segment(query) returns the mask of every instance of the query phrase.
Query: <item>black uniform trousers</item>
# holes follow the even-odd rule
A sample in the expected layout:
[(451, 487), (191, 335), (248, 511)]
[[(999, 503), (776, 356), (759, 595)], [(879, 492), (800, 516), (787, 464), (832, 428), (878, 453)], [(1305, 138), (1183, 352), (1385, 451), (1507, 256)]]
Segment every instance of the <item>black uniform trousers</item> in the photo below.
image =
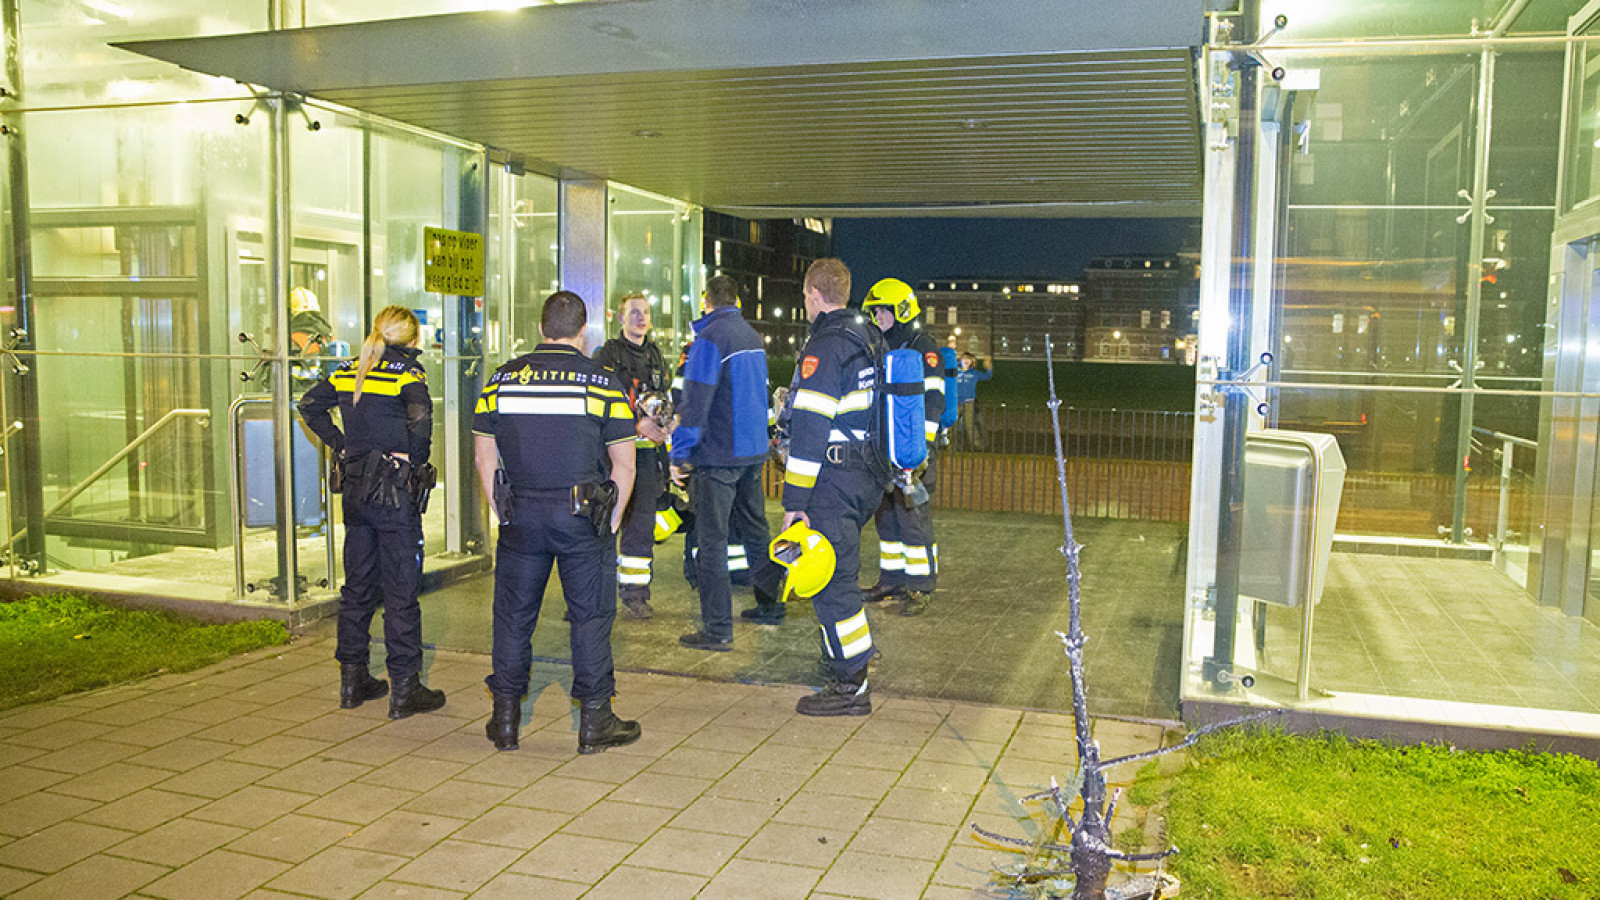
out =
[[(933, 529), (932, 500), (915, 507), (906, 507), (902, 493), (897, 488), (884, 493), (874, 517), (879, 540), (879, 582), (881, 586), (923, 592), (933, 592), (937, 584), (937, 548)], [(937, 455), (930, 453), (921, 481), (931, 494), (936, 487)]]
[(663, 491), (662, 452), (660, 447), (638, 445), (637, 449), (634, 485), (628, 509), (622, 521), (618, 536), (618, 564), (617, 585), (624, 596), (648, 596), (654, 547), (654, 535), (656, 504)]
[(569, 613), (573, 680), (570, 696), (577, 700), (612, 697), (615, 691), (611, 638), (616, 611), (615, 596), (605, 586), (615, 581), (614, 558), (604, 550), (612, 542), (597, 535), (588, 518), (572, 515), (569, 491), (541, 491), (537, 497), (515, 497), (510, 524), (501, 524), (497, 546), (493, 608), (492, 674), (485, 679), (492, 695), (520, 697), (528, 691), (532, 657), (531, 642), (552, 568), (556, 566)]
[(403, 498), (401, 509), (371, 504), (346, 493), (342, 501), (345, 532), (344, 551), (345, 582), (342, 587), (337, 630), (336, 659), (342, 664), (368, 664), (371, 622), (380, 602), (384, 608), (384, 634), (387, 653), (386, 667), (392, 680), (399, 682), (422, 670), (421, 616), (418, 600), (422, 565), (422, 532), (420, 515), (408, 498)]
[(733, 634), (731, 600), (732, 581), (728, 568), (728, 543), (730, 533), (736, 533), (746, 540), (747, 554), (756, 546), (763, 554), (770, 540), (760, 479), (763, 463), (739, 467), (696, 467), (691, 484), (694, 491), (697, 587), (701, 604), (702, 628), (709, 637), (731, 640)]
[(812, 600), (816, 618), (823, 634), (824, 647), (836, 674), (842, 677), (851, 675), (867, 664), (872, 654), (859, 583), (861, 534), (883, 495), (883, 486), (862, 467), (824, 465), (820, 471), (806, 510), (811, 527), (825, 536), (833, 547), (837, 563), (832, 578)]

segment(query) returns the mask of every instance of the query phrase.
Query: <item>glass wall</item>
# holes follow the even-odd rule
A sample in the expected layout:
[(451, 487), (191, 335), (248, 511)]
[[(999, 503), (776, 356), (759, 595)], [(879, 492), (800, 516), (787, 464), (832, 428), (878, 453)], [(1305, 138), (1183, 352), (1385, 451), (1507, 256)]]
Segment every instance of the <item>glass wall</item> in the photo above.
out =
[(624, 294), (635, 291), (643, 292), (651, 303), (654, 338), (669, 359), (676, 357), (675, 351), (690, 338), (690, 323), (699, 315), (699, 284), (700, 210), (687, 204), (613, 183), (608, 190), (607, 337), (614, 336), (621, 331), (615, 316), (616, 302)]
[[(1204, 86), (1212, 103), (1200, 357), (1202, 376), (1183, 692), (1186, 701), (1241, 700), (1346, 714), (1600, 731), (1600, 613), (1588, 594), (1595, 458), (1582, 452), (1586, 399), (1561, 414), (1562, 391), (1591, 392), (1600, 366), (1578, 366), (1562, 386), (1559, 360), (1597, 330), (1584, 319), (1562, 322), (1564, 247), (1600, 231), (1600, 221), (1563, 227), (1557, 216), (1563, 118), (1577, 159), (1567, 165), (1568, 196), (1588, 194), (1593, 115), (1562, 115), (1568, 46), (1560, 36), (1499, 41), (1487, 37), (1503, 4), (1264, 4), (1255, 33), (1266, 34), (1280, 11), (1290, 20), (1260, 51), (1285, 77), (1235, 63), (1225, 41), (1250, 39), (1251, 23), (1231, 22), (1207, 51)], [(1267, 447), (1271, 429), (1332, 437), (1343, 473), (1327, 560), (1278, 541), (1298, 528), (1311, 537), (1327, 534), (1308, 514), (1314, 496)], [(1564, 29), (1575, 4), (1535, 4), (1501, 33)], [(1574, 96), (1586, 96), (1588, 45), (1574, 44)], [(1358, 48), (1342, 39), (1398, 36), (1403, 40)], [(1559, 536), (1548, 523), (1560, 508), (1570, 512)], [(1557, 549), (1566, 581), (1550, 572)]]
[(323, 488), (323, 456), (291, 412), (298, 396), (358, 347), (373, 313), (389, 303), (410, 307), (426, 322), (424, 356), (436, 407), (435, 461), (444, 476), (425, 524), (429, 559), (466, 556), (482, 545), (480, 512), (470, 471), (470, 429), (461, 425), (481, 385), (484, 302), (424, 290), (422, 229), (427, 226), (484, 232), (488, 210), (482, 149), (323, 107), (258, 98), (237, 84), (205, 78), (107, 47), (106, 42), (151, 33), (202, 34), (267, 28), (266, 5), (170, 7), (135, 22), (79, 6), (25, 4), (21, 42), (27, 90), (15, 121), (25, 142), (26, 198), (7, 181), (6, 275), (17, 294), (13, 246), (27, 245), (27, 293), (3, 312), (12, 354), (0, 376), (0, 417), (5, 423), (7, 562), (12, 578), (49, 574), (59, 583), (271, 604), (330, 595), (338, 588), (337, 506)]

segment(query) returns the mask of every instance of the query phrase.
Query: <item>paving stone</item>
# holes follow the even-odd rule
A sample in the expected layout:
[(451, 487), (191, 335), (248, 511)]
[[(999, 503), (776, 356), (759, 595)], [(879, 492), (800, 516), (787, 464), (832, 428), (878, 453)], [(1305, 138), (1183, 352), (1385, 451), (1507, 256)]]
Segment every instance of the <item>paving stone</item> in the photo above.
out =
[(973, 798), (950, 793), (902, 787), (896, 787), (888, 793), (875, 811), (877, 815), (898, 819), (953, 825), (961, 823), (967, 816), (973, 802)]
[(603, 877), (637, 846), (633, 843), (557, 832), (509, 866), (511, 872), (593, 884)]
[(316, 799), (313, 795), (267, 788), (251, 785), (233, 792), (188, 814), (192, 818), (249, 828), (259, 827)]
[(397, 810), (386, 814), (341, 842), (341, 846), (370, 850), (408, 857), (416, 857), (467, 824), (469, 820)]
[(933, 861), (881, 856), (847, 851), (833, 865), (818, 884), (818, 890), (873, 900), (899, 900), (910, 897), (919, 897), (927, 885), (936, 865)]
[(404, 757), (371, 770), (360, 777), (360, 783), (364, 784), (391, 787), (416, 792), (426, 791), (461, 773), (467, 766), (461, 763), (433, 759)]
[(448, 839), (431, 848), (393, 874), (393, 880), (414, 883), (451, 890), (474, 891), (518, 860), (522, 853), (515, 849), (452, 839)]
[(319, 754), (323, 757), (370, 766), (381, 767), (409, 755), (413, 758), (427, 758), (416, 756), (416, 750), (425, 745), (412, 740), (393, 737), (379, 731), (367, 733), (331, 746)]
[(49, 752), (28, 761), (31, 767), (74, 774), (83, 774), (140, 753), (140, 748), (126, 744), (97, 740), (89, 740)]
[(768, 822), (738, 852), (739, 858), (822, 869), (830, 865), (845, 848), (852, 834), (846, 828), (776, 822)]
[(167, 874), (169, 869), (162, 866), (96, 854), (12, 893), (0, 882), (0, 894), (15, 900), (113, 900), (133, 893), (143, 886)]
[(658, 831), (641, 844), (625, 861), (627, 866), (695, 875), (709, 878), (725, 864), (743, 844), (743, 838), (666, 827)]
[(287, 767), (319, 753), (331, 746), (332, 742), (275, 734), (231, 752), (226, 758), (230, 760), (280, 768)]
[(143, 721), (137, 724), (119, 728), (104, 735), (104, 739), (148, 748), (163, 745), (208, 727), (204, 724), (182, 719), (176, 719), (169, 716), (162, 716)]
[(355, 827), (348, 823), (297, 814), (290, 814), (245, 834), (227, 845), (228, 850), (294, 863), (303, 862), (330, 846), (352, 836)]
[(490, 810), (453, 834), (453, 839), (505, 846), (525, 851), (532, 848), (570, 821), (573, 816), (563, 813), (507, 806), (501, 806)]
[(698, 896), (699, 900), (746, 900), (757, 897), (767, 900), (802, 900), (810, 895), (811, 890), (821, 878), (823, 870), (736, 858), (715, 875)]
[(291, 868), (268, 883), (269, 888), (331, 900), (348, 900), (359, 895), (387, 877), (406, 862), (403, 857), (342, 847), (332, 847)]
[(420, 796), (417, 792), (357, 782), (341, 786), (312, 801), (299, 809), (302, 814), (359, 825), (370, 823)]
[(782, 807), (779, 803), (761, 802), (706, 796), (697, 800), (684, 811), (673, 818), (671, 824), (676, 827), (699, 831), (745, 836), (753, 834), (773, 816)]
[[(591, 888), (587, 883), (564, 881), (511, 872), (506, 872), (497, 876), (471, 895), (474, 900), (528, 900), (533, 897), (542, 900), (575, 900)], [(369, 900), (365, 894), (361, 900)]]
[(575, 814), (584, 811), (617, 788), (612, 783), (583, 780), (559, 775), (547, 775), (505, 801), (509, 805), (535, 808)]
[(217, 849), (143, 888), (140, 893), (165, 900), (233, 900), (250, 892), (288, 868), (287, 864)]
[(627, 803), (607, 799), (599, 802), (574, 818), (561, 829), (564, 833), (608, 838), (638, 843), (643, 841), (673, 817), (673, 810)]
[(155, 789), (146, 789), (78, 814), (74, 818), (78, 821), (134, 832), (142, 832), (204, 806), (207, 801), (203, 798)]
[(211, 741), (182, 737), (153, 747), (128, 758), (127, 763), (180, 772), (188, 771), (231, 753), (238, 748), (234, 745), (217, 741)]
[(588, 900), (637, 900), (642, 897), (649, 897), (653, 900), (688, 900), (695, 897), (708, 879), (697, 876), (639, 868), (623, 865), (611, 871), (589, 892), (583, 896)]
[(806, 790), (797, 794), (773, 817), (775, 821), (843, 828), (853, 831), (864, 821), (876, 805), (876, 801), (871, 799), (824, 794)]
[(0, 896), (10, 897), (23, 887), (39, 880), (44, 876), (38, 873), (4, 866), (0, 866)]
[(457, 776), (460, 780), (501, 785), (519, 789), (527, 787), (561, 765), (560, 761), (552, 758), (512, 753), (497, 753), (470, 765), (456, 762), (437, 761), (439, 765), (451, 765), (460, 770)]
[(34, 833), (58, 822), (76, 817), (101, 805), (96, 801), (43, 791), (22, 796), (0, 805), (0, 834), (21, 837)]
[[(467, 896), (465, 892), (450, 891), (418, 885), (400, 883), (386, 880), (378, 883), (359, 896), (361, 900), (456, 900)], [(543, 897), (538, 894), (524, 895), (530, 897)]]
[(101, 737), (115, 730), (113, 726), (103, 724), (65, 719), (72, 711), (66, 711), (61, 718), (8, 737), (8, 743), (51, 751), (61, 749)]
[(940, 860), (951, 843), (963, 833), (964, 825), (954, 827), (942, 824), (921, 823), (874, 816), (868, 819), (852, 838), (848, 848), (853, 852), (906, 857), (936, 861)]
[(647, 772), (642, 773), (615, 789), (610, 795), (610, 799), (645, 805), (665, 807), (677, 810), (685, 808), (705, 792), (714, 783), (709, 780)]
[(109, 849), (109, 853), (117, 856), (174, 868), (182, 866), (247, 833), (244, 828), (185, 818), (177, 818), (131, 838)]
[(902, 777), (900, 772), (882, 769), (856, 767), (829, 763), (821, 768), (805, 785), (805, 789), (816, 793), (833, 794), (875, 800), (882, 798)]
[(130, 836), (128, 832), (89, 824), (68, 821), (58, 823), (0, 847), (0, 865), (44, 873), (53, 873), (122, 841)]
[(415, 812), (436, 813), (457, 818), (472, 819), (481, 815), (489, 809), (503, 802), (515, 791), (505, 786), (450, 780), (406, 803), (404, 808)]
[(258, 781), (263, 786), (312, 793), (327, 793), (372, 771), (371, 767), (318, 756), (314, 756), (280, 770)]

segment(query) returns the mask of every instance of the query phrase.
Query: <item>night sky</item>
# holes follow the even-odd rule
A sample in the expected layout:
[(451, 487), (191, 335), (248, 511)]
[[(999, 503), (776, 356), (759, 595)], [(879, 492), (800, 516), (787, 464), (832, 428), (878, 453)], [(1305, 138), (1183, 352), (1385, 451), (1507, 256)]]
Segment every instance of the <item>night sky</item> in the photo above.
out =
[(946, 279), (1013, 280), (1076, 280), (1094, 257), (1113, 255), (1166, 255), (1199, 248), (1199, 219), (992, 219), (882, 218), (878, 219), (834, 219), (834, 253), (852, 269), (852, 294), (859, 299), (879, 279), (893, 276), (909, 282)]

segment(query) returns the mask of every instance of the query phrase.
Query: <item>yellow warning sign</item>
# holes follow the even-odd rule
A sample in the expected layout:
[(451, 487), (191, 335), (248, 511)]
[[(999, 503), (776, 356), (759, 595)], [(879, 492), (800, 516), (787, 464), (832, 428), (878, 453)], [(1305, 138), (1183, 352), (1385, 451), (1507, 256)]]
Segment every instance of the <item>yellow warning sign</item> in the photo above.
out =
[(484, 268), (483, 237), (475, 233), (455, 231), (440, 228), (424, 227), (425, 291), (464, 296), (483, 296)]

